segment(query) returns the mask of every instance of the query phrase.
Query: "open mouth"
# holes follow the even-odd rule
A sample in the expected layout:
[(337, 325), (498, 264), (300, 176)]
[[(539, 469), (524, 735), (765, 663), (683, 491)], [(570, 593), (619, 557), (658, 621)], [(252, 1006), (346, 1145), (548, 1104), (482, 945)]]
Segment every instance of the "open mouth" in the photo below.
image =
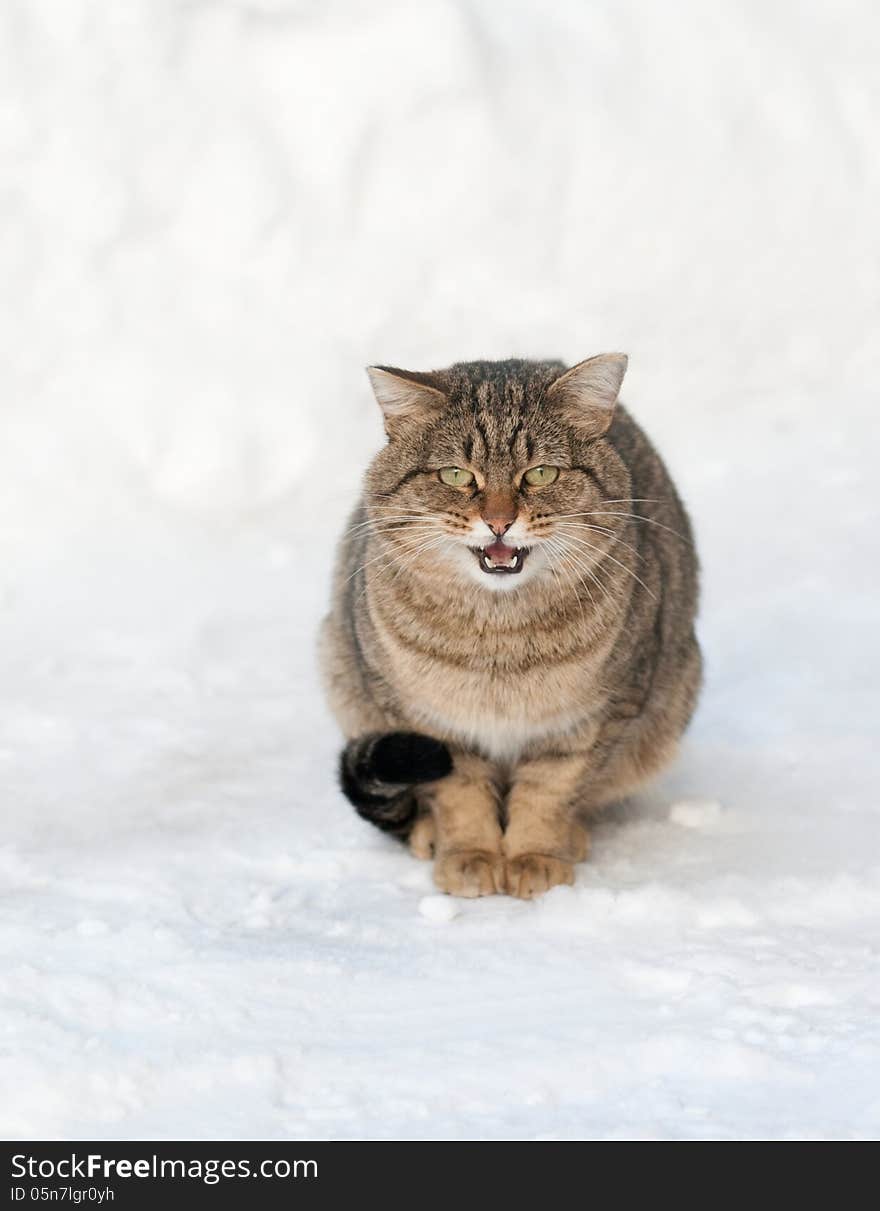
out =
[(529, 548), (509, 546), (500, 539), (488, 546), (480, 548), (472, 548), (478, 560), (481, 570), (486, 573), (496, 573), (513, 574), (521, 572), (526, 558), (529, 552)]

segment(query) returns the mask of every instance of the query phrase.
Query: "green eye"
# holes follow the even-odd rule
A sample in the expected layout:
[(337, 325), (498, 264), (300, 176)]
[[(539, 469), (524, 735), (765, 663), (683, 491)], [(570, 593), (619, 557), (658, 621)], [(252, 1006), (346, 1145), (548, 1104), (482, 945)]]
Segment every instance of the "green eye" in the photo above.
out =
[(524, 477), (527, 483), (533, 486), (540, 487), (547, 486), (552, 483), (558, 478), (559, 472), (559, 468), (552, 466), (545, 466), (543, 465), (534, 467), (526, 471)]
[(470, 471), (456, 467), (446, 467), (439, 470), (438, 474), (441, 481), (449, 486), (458, 487), (464, 487), (474, 483), (474, 475)]

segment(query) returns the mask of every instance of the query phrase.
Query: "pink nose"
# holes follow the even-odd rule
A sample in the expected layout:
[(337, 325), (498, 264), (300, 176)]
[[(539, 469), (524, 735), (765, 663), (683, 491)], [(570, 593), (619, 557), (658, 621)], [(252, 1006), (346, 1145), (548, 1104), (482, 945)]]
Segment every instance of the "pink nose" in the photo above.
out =
[(504, 535), (513, 523), (513, 519), (507, 516), (493, 517), (484, 517), (483, 519), (493, 532), (499, 538)]
[(518, 510), (516, 502), (508, 492), (489, 489), (486, 493), (481, 504), (480, 513), (483, 520), (497, 537), (502, 537), (515, 521)]

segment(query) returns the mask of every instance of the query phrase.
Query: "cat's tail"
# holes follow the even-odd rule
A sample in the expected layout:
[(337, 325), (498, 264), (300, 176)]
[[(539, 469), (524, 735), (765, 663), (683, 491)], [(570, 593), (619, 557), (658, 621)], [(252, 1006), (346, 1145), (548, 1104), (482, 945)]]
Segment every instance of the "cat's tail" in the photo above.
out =
[(414, 789), (416, 785), (439, 780), (452, 771), (452, 759), (448, 748), (440, 741), (420, 733), (394, 732), (381, 734), (370, 734), (351, 740), (341, 754), (339, 772), (341, 788), (360, 816), (382, 830), (405, 841), (408, 837), (418, 817), (418, 805)]

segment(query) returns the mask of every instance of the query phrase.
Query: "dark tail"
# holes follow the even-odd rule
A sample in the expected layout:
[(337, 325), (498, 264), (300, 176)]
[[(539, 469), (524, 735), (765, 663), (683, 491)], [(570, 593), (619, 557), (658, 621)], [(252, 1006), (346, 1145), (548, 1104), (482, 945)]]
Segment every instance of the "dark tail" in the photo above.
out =
[(446, 744), (419, 733), (396, 732), (383, 734), (371, 734), (349, 741), (341, 755), (339, 770), (341, 788), (360, 816), (382, 830), (404, 840), (409, 836), (418, 814), (418, 803), (413, 789), (415, 785), (439, 780), (452, 771), (452, 759)]

